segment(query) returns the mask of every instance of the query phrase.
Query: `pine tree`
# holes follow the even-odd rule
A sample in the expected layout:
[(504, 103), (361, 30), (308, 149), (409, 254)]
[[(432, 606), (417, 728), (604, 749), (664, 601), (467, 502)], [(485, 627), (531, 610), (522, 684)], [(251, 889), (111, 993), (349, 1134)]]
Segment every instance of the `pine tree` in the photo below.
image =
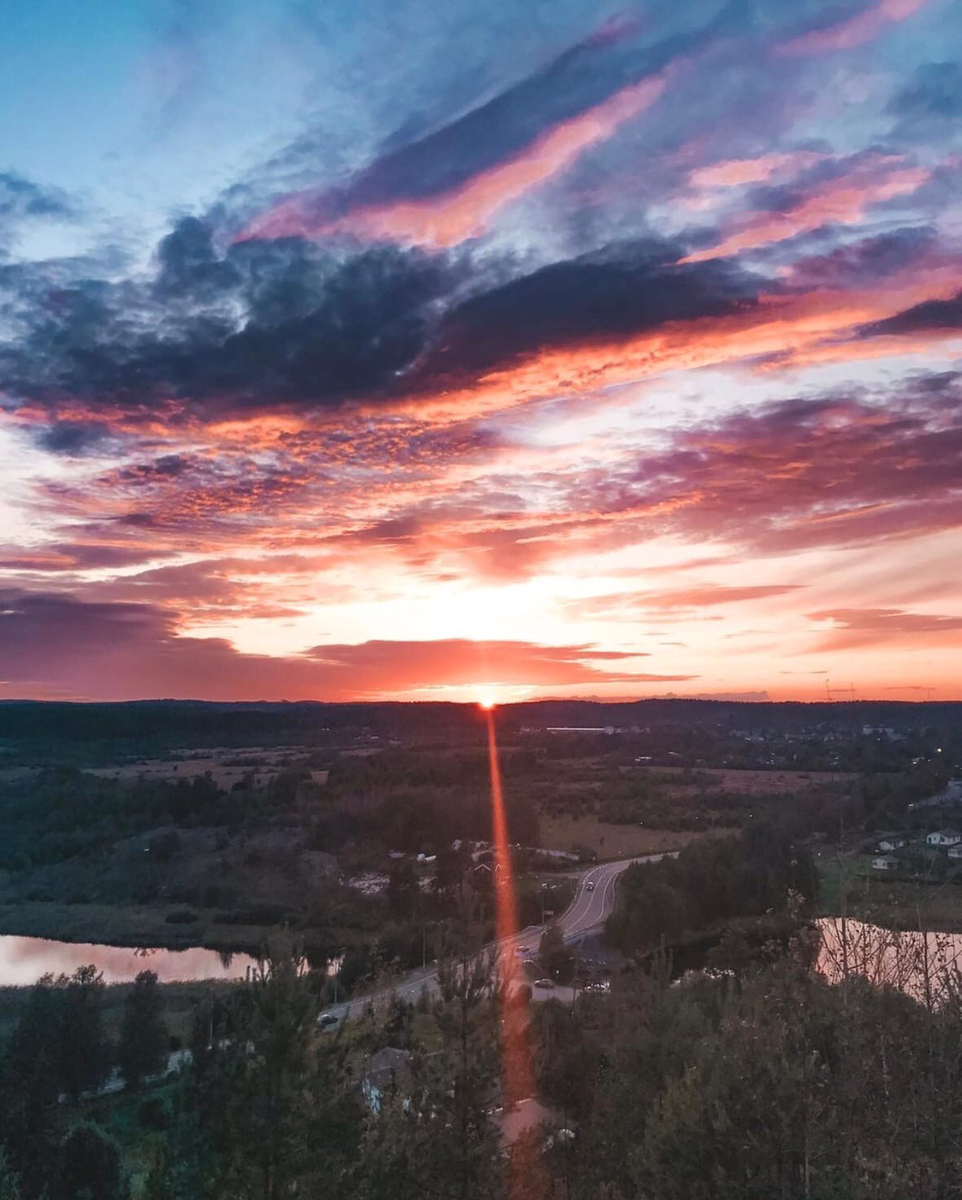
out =
[(169, 1036), (163, 1020), (163, 1002), (158, 987), (156, 974), (150, 970), (139, 973), (126, 998), (119, 1048), (119, 1066), (128, 1089), (135, 1089), (147, 1077), (158, 1073), (166, 1066), (169, 1042)]
[(103, 1027), (103, 998), (105, 987), (102, 974), (93, 966), (85, 966), (77, 969), (72, 977), (60, 976), (55, 985), (61, 995), (58, 1037), (58, 1074), (61, 1087), (75, 1104), (84, 1092), (97, 1090), (105, 1080), (109, 1069), (109, 1054)]
[(87, 1200), (122, 1200), (124, 1184), (120, 1155), (117, 1145), (97, 1125), (85, 1123), (77, 1126), (68, 1134), (61, 1146), (54, 1190), (55, 1200)]
[(346, 1104), (342, 1076), (343, 1051), (338, 1040), (318, 1034), (316, 1021), (318, 1005), (305, 964), (289, 946), (278, 946), (228, 1005), (201, 1014), (203, 1029), (195, 1041), (206, 1046), (191, 1073), (190, 1105), (178, 1133), (180, 1145), (175, 1147), (179, 1173), (192, 1181), (193, 1193), (209, 1200), (276, 1200), (295, 1195), (323, 1195), (338, 1184), (346, 1159), (355, 1154), (359, 1137), (359, 1113)]
[(51, 976), (46, 976), (31, 990), (17, 1026), (8, 1042), (0, 1071), (0, 1123), (8, 1161), (8, 1170), (16, 1173), (26, 1194), (35, 1195), (43, 1191), (56, 1155), (51, 1152), (59, 1088), (59, 1033), (61, 1025), (60, 998)]
[(19, 1175), (10, 1167), (5, 1150), (0, 1146), (0, 1200), (21, 1200), (22, 1194)]

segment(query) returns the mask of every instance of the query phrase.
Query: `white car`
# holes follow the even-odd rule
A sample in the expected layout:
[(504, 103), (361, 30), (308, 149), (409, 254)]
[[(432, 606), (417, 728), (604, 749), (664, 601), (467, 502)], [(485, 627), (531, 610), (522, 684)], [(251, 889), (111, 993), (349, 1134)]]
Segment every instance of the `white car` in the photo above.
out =
[(535, 981), (534, 987), (543, 990), (553, 990), (555, 987), (554, 981), (546, 978)]

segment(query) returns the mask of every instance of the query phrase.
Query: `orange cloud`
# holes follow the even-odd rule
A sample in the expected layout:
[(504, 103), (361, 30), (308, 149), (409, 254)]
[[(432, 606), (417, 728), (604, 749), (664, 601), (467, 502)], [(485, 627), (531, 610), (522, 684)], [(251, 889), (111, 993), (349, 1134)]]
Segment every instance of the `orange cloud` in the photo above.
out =
[(871, 205), (915, 191), (930, 179), (932, 173), (922, 168), (904, 168), (892, 172), (881, 179), (867, 180), (862, 171), (832, 181), (787, 212), (752, 214), (741, 222), (742, 227), (715, 245), (687, 256), (682, 262), (694, 263), (727, 256), (789, 238), (835, 222), (850, 223), (857, 221)]
[(831, 622), (831, 632), (818, 644), (817, 649), (825, 652), (881, 644), (891, 647), (904, 643), (913, 644), (921, 643), (937, 649), (962, 646), (962, 617), (912, 612), (894, 608), (872, 608), (868, 609), (840, 609), (809, 613), (809, 620)]

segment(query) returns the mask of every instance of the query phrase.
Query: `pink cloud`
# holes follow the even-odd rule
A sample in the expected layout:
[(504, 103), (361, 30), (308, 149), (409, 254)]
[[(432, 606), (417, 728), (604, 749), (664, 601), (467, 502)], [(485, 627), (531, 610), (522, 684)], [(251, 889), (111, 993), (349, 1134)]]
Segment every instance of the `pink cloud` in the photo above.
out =
[(908, 19), (920, 10), (928, 0), (879, 0), (848, 19), (822, 29), (813, 30), (782, 44), (776, 52), (785, 55), (805, 55), (825, 53), (856, 48), (876, 38), (890, 25)]
[(395, 200), (385, 204), (359, 207), (332, 221), (314, 215), (325, 206), (317, 192), (291, 198), (250, 223), (237, 240), (296, 236), (317, 237), (346, 233), (369, 239), (385, 239), (447, 248), (482, 233), (498, 211), (569, 167), (589, 147), (612, 136), (623, 123), (641, 114), (659, 98), (665, 87), (665, 77), (657, 77), (627, 86), (602, 103), (545, 131), (514, 157), (477, 174), (453, 190), (423, 199)]
[(731, 230), (717, 245), (690, 254), (681, 261), (693, 263), (735, 254), (787, 239), (832, 223), (854, 223), (872, 206), (915, 191), (930, 179), (932, 173), (925, 168), (907, 167), (887, 169), (885, 164), (897, 161), (890, 158), (811, 188), (809, 193), (786, 211), (749, 213), (738, 218)]

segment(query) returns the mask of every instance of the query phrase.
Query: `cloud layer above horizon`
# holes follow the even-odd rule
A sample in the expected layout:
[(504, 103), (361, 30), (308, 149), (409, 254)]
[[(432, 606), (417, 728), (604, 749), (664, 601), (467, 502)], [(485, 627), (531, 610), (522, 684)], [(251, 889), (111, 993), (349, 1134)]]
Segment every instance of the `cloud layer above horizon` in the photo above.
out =
[(253, 3), (97, 2), (84, 26), (13, 0), (4, 44), (15, 47), (0, 104), (16, 115), (0, 186), (0, 698), (441, 699), (707, 694), (819, 699), (853, 685), (860, 696), (962, 698), (962, 62), (962, 11), (949, 0), (693, 0), (692, 4), (470, 3)]

